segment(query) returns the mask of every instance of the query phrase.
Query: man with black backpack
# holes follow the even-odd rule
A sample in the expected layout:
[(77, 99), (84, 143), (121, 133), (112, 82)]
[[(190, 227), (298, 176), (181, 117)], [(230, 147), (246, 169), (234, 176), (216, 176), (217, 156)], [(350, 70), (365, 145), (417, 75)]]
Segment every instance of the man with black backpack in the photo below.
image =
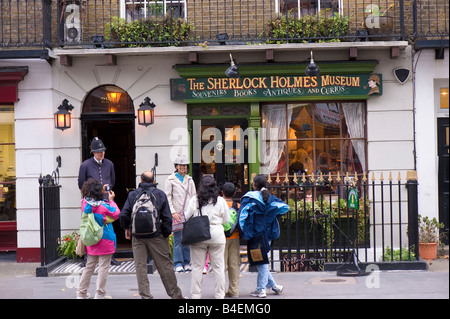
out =
[(149, 299), (153, 298), (150, 292), (149, 282), (147, 274), (147, 261), (149, 252), (153, 259), (164, 286), (168, 295), (174, 299), (183, 299), (181, 290), (178, 286), (176, 277), (173, 268), (173, 262), (170, 256), (170, 247), (167, 239), (170, 235), (172, 231), (172, 217), (168, 201), (164, 192), (155, 187), (153, 172), (147, 171), (141, 175), (141, 182), (135, 191), (130, 192), (122, 210), (119, 216), (121, 226), (125, 231), (126, 238), (131, 239), (137, 278), (139, 294), (144, 299)]

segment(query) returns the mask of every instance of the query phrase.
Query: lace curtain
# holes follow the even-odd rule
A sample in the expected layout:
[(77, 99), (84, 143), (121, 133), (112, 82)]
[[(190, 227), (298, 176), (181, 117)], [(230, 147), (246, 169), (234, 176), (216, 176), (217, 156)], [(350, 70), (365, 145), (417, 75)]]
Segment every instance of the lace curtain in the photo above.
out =
[[(352, 140), (352, 144), (361, 164), (363, 171), (366, 171), (365, 148), (364, 134), (365, 132), (365, 114), (363, 105), (360, 103), (342, 103), (342, 108), (348, 129), (348, 132)], [(357, 138), (361, 138), (361, 140), (355, 139)]]
[(262, 163), (261, 172), (263, 174), (271, 174), (276, 172), (280, 158), (284, 151), (287, 137), (287, 127), (291, 120), (292, 114), (292, 108), (286, 109), (286, 104), (272, 104), (264, 108), (265, 122), (261, 131), (261, 165)]

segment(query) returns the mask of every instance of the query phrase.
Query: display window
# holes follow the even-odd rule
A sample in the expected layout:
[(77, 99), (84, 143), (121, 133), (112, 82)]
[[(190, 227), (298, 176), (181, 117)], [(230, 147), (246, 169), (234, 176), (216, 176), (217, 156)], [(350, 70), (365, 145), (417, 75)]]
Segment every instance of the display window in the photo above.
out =
[(262, 105), (261, 156), (261, 169), (264, 174), (294, 175), (329, 174), (335, 175), (339, 172), (355, 172), (359, 174), (366, 171), (366, 106), (364, 102), (348, 102), (342, 103), (332, 102), (308, 103), (267, 103)]
[(0, 105), (0, 223), (6, 221), (16, 221), (16, 175), (15, 152), (14, 107), (13, 105)]

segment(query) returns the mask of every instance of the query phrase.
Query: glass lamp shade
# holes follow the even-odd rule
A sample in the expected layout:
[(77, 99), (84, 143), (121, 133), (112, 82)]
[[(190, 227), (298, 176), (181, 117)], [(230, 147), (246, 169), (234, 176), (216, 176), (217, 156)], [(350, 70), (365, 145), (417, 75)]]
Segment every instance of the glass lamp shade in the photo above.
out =
[(71, 127), (71, 113), (70, 113), (66, 110), (60, 110), (55, 113), (54, 114), (54, 122), (55, 128), (62, 130), (63, 130), (67, 129)]

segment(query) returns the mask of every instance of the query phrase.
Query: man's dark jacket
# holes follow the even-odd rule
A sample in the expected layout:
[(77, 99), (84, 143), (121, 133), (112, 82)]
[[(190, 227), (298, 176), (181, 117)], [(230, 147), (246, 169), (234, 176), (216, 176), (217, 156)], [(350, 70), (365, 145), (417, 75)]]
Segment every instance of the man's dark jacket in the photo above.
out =
[(119, 215), (120, 224), (123, 229), (131, 229), (131, 216), (135, 200), (138, 194), (144, 189), (149, 190), (155, 196), (156, 200), (155, 206), (159, 214), (160, 214), (161, 226), (154, 234), (150, 235), (142, 235), (138, 236), (132, 235), (137, 238), (153, 238), (162, 235), (166, 238), (168, 238), (172, 231), (172, 218), (170, 209), (166, 194), (162, 191), (156, 188), (156, 185), (151, 183), (140, 183), (138, 189), (129, 193), (126, 201), (122, 210)]

